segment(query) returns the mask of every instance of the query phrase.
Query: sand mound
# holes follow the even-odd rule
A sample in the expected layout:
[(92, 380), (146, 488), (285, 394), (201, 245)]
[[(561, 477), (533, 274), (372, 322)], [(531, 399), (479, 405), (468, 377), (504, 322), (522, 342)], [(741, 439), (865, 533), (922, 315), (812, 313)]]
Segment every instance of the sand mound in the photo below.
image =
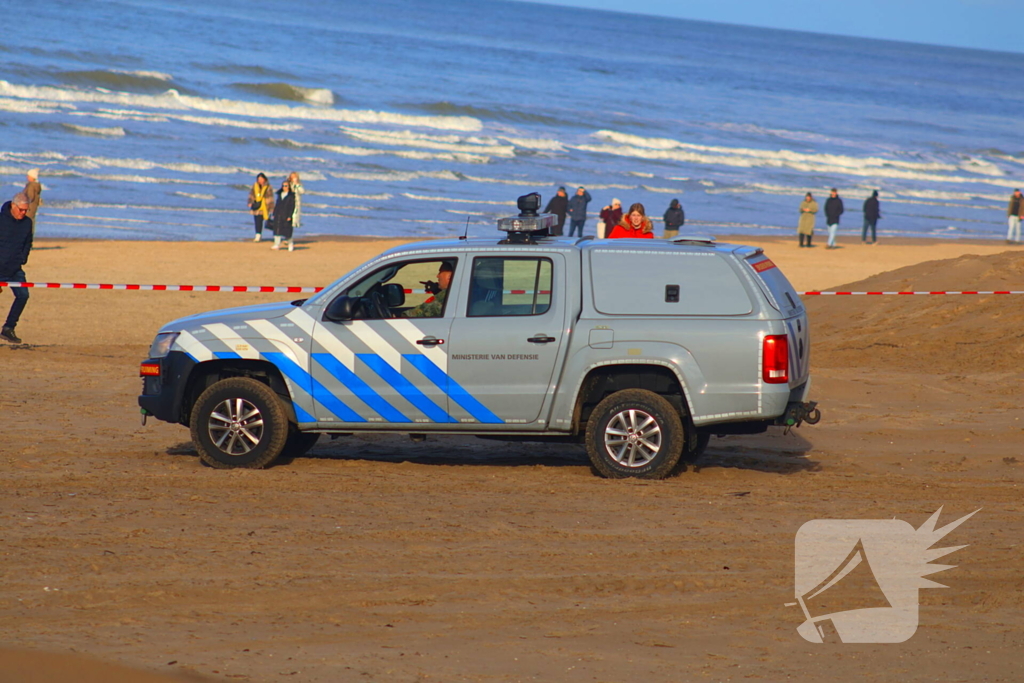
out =
[[(950, 296), (898, 296), (808, 297), (805, 302), (809, 311), (813, 338), (812, 364), (824, 367), (880, 367), (915, 372), (996, 372), (1019, 371), (1024, 367), (1024, 295), (954, 295)], [(953, 259), (932, 261), (902, 268), (839, 287), (834, 291), (917, 291), (1024, 290), (1024, 254), (1016, 251), (986, 256), (968, 255)]]
[(63, 683), (71, 681), (79, 683), (200, 683), (207, 679), (190, 672), (185, 672), (178, 675), (164, 675), (100, 661), (78, 653), (58, 653), (0, 648), (0, 681), (7, 683)]

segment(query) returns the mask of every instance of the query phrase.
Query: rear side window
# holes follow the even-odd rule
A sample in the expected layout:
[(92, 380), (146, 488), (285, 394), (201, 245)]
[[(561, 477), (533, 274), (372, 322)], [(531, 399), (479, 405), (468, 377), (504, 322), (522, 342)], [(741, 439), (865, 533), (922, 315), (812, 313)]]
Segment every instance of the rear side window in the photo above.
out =
[(778, 267), (768, 258), (762, 254), (755, 254), (744, 261), (753, 270), (772, 306), (788, 316), (802, 311), (803, 307), (802, 301), (788, 280)]
[(543, 314), (550, 308), (552, 292), (552, 261), (544, 258), (478, 257), (473, 260), (467, 316), (473, 317), (500, 316), (526, 316)]
[(689, 315), (742, 315), (752, 312), (752, 305), (746, 289), (733, 269), (719, 254), (711, 252), (669, 252), (600, 250), (591, 252), (591, 277), (595, 309), (603, 314), (614, 315), (684, 316)]

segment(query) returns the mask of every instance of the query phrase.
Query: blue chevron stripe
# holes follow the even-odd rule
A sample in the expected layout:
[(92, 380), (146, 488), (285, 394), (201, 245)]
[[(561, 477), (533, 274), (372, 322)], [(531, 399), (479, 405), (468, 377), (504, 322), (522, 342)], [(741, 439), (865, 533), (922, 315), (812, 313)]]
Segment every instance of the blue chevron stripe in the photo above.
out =
[(439, 423), (458, 423), (445, 410), (440, 407), (378, 355), (374, 354), (357, 354), (358, 358), (364, 362), (367, 366), (392, 386), (399, 394), (432, 420)]
[(281, 352), (261, 353), (266, 358), (274, 364), (283, 374), (301, 387), (311, 387), (310, 395), (334, 415), (343, 421), (350, 422), (366, 422), (368, 421), (353, 410), (339, 399), (305, 370), (301, 368), (287, 356)]
[(388, 421), (396, 423), (407, 423), (412, 421), (382, 397), (373, 389), (344, 365), (334, 355), (327, 353), (316, 353), (311, 356), (329, 373), (364, 403)]
[(217, 352), (213, 355), (218, 359), (241, 359), (240, 355), (234, 352)]
[(423, 354), (403, 354), (402, 358), (408, 361), (459, 405), (463, 408), (478, 421), (485, 424), (504, 424), (504, 420), (497, 416), (475, 398), (439, 367)]

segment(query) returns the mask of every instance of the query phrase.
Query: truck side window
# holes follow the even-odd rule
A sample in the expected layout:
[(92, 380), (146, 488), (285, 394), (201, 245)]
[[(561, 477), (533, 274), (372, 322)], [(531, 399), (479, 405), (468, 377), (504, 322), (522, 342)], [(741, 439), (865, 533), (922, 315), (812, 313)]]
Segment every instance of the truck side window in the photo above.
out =
[(524, 257), (479, 257), (474, 259), (470, 285), (468, 312), (468, 317), (499, 316), (523, 316), (544, 314), (550, 308), (552, 292), (552, 263), (549, 259)]

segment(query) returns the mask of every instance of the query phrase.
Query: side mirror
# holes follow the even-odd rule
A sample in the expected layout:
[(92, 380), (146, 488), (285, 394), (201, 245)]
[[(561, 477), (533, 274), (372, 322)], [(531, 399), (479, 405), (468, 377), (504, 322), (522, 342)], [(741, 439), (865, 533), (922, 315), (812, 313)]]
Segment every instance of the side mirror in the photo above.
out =
[(347, 296), (342, 295), (330, 302), (326, 308), (323, 315), (324, 319), (334, 322), (344, 322), (352, 319), (356, 301)]

